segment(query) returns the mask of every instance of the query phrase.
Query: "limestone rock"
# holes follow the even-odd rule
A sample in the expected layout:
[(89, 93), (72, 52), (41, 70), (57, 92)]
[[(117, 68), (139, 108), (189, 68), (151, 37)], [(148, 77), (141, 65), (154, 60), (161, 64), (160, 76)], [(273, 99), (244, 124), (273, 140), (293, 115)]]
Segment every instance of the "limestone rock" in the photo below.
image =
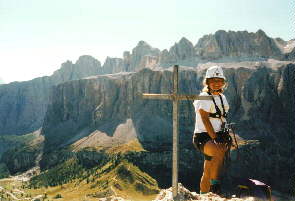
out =
[(0, 135), (10, 135), (14, 134), (16, 135), (29, 133), (34, 131), (38, 129), (42, 126), (44, 116), (46, 112), (49, 99), (50, 88), (53, 84), (51, 79), (48, 77), (40, 77), (42, 78), (37, 78), (30, 81), (22, 82), (15, 82), (8, 84), (0, 86)]
[(232, 31), (227, 32), (222, 30), (218, 30), (214, 35), (210, 34), (205, 36), (199, 40), (195, 47), (197, 55), (201, 56), (204, 59), (220, 59), (224, 57), (227, 58), (238, 58), (247, 60), (256, 59), (262, 59), (271, 57), (276, 58), (282, 58), (282, 53), (275, 41), (275, 40), (269, 37), (261, 30), (259, 30), (255, 33), (250, 33), (246, 31), (240, 31), (236, 32)]
[(286, 60), (290, 60), (294, 61), (295, 59), (295, 46), (294, 49), (290, 52), (285, 54), (285, 58)]
[(282, 52), (286, 54), (291, 52), (295, 47), (295, 39), (294, 39), (287, 41), (282, 40), (284, 39), (279, 38), (275, 38), (274, 40), (275, 42)]
[(128, 72), (132, 71), (130, 69), (131, 58), (131, 55), (129, 51), (124, 51), (123, 55), (123, 59), (124, 65), (126, 69), (127, 73)]
[(256, 200), (252, 197), (244, 198), (243, 199), (237, 198), (223, 198), (215, 194), (211, 193), (204, 194), (202, 195), (198, 194), (195, 192), (191, 192), (187, 189), (180, 183), (178, 183), (178, 196), (175, 200), (173, 197), (172, 191), (172, 187), (168, 189), (163, 189), (153, 201), (172, 201), (176, 200), (187, 201), (254, 201)]
[(51, 77), (54, 83), (58, 84), (69, 80), (74, 80), (78, 79), (92, 75), (96, 75), (100, 73), (101, 73), (101, 66), (100, 62), (91, 56), (85, 55), (84, 56), (80, 56), (76, 63), (74, 64), (70, 61), (68, 61), (62, 64), (61, 68), (59, 70), (55, 71)]
[(175, 45), (170, 48), (169, 52), (166, 50), (162, 51), (161, 54), (160, 58), (161, 66), (167, 66), (175, 64), (188, 65), (194, 65), (193, 61), (194, 61), (196, 56), (195, 54), (195, 50), (193, 44), (187, 39), (183, 37), (179, 42), (174, 44)]
[(102, 73), (100, 74), (110, 74), (114, 73), (123, 72), (127, 70), (125, 65), (124, 64), (124, 60), (120, 58), (113, 58), (107, 57), (105, 62), (102, 68)]
[(137, 71), (143, 68), (139, 65), (142, 64), (142, 59), (146, 56), (158, 57), (160, 53), (160, 50), (156, 48), (152, 48), (149, 44), (143, 41), (140, 41), (137, 45), (132, 51), (132, 53), (130, 56), (130, 62), (129, 71)]
[[(170, 60), (172, 59), (169, 54), (169, 51), (166, 49), (164, 49), (164, 50), (160, 52), (159, 61), (162, 67), (163, 66), (168, 66), (172, 65), (169, 63), (171, 62)], [(168, 65), (165, 65), (166, 64)]]
[(142, 59), (139, 65), (138, 70), (145, 68), (153, 69), (157, 67), (159, 62), (159, 57), (157, 56), (145, 55)]

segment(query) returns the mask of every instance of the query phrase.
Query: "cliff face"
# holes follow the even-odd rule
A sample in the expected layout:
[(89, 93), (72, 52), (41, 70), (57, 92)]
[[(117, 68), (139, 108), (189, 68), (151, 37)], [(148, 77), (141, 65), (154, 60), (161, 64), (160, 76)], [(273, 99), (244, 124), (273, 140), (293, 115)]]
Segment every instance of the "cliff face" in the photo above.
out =
[(10, 84), (2, 85), (0, 87), (0, 134), (5, 135), (22, 134), (29, 133), (36, 130), (42, 126), (44, 115), (46, 111), (48, 100), (49, 102), (48, 96), (50, 92), (50, 88), (53, 84), (49, 77), (43, 77), (41, 78), (37, 78), (33, 80), (24, 82), (14, 82)]
[[(130, 73), (118, 75), (97, 76), (77, 81), (73, 81), (58, 85), (54, 89), (45, 119), (42, 132), (46, 137), (45, 149), (49, 151), (50, 147), (62, 146), (97, 130), (112, 136), (119, 125), (130, 119), (135, 129), (137, 137), (144, 145), (153, 149), (151, 143), (171, 143), (171, 122), (172, 109), (170, 101), (145, 100), (140, 97), (140, 93), (170, 93), (172, 86), (172, 71), (153, 71), (145, 69), (137, 73)], [(278, 68), (268, 68), (266, 64), (250, 68), (241, 68), (224, 67), (229, 86), (225, 94), (231, 106), (230, 120), (237, 123), (237, 130), (241, 136), (249, 139), (264, 136), (281, 137), (290, 133), (290, 113), (294, 108), (294, 85), (292, 77), (294, 73), (294, 64), (283, 65)], [(197, 71), (186, 70), (180, 72), (180, 92), (190, 94), (196, 94), (200, 92), (204, 70)], [(191, 133), (194, 126), (194, 111), (191, 102), (182, 102), (180, 117), (182, 138), (187, 139), (184, 133)]]
[(61, 68), (49, 77), (47, 76), (34, 79), (30, 81), (22, 82), (15, 82), (8, 84), (0, 85), (0, 135), (17, 135), (29, 133), (38, 129), (42, 126), (43, 121), (48, 104), (51, 87), (60, 83), (70, 80), (80, 79), (80, 78), (99, 74), (101, 66), (99, 62), (90, 56), (81, 56), (77, 62), (73, 64), (69, 61), (63, 64)]
[(290, 52), (285, 54), (285, 58), (286, 60), (290, 60), (294, 61), (295, 59), (295, 48)]

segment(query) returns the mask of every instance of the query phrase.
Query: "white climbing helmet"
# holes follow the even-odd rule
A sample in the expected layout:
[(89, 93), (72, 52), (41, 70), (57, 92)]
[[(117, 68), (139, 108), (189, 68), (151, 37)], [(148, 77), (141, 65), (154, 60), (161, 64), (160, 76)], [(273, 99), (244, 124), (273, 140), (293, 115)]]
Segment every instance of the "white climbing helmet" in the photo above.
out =
[(213, 66), (209, 68), (208, 68), (206, 72), (205, 78), (207, 79), (208, 78), (221, 78), (226, 79), (223, 73), (223, 71), (221, 67), (219, 66)]

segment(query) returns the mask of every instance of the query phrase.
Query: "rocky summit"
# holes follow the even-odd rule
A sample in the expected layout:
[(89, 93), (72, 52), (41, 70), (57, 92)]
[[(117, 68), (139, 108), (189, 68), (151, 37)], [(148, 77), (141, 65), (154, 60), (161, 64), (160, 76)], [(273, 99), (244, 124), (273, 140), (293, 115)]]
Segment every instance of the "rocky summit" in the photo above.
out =
[[(202, 195), (195, 192), (191, 192), (187, 189), (181, 184), (179, 182), (178, 187), (178, 195), (175, 199), (174, 197), (173, 199), (172, 188), (166, 189), (161, 190), (161, 191), (153, 201), (254, 201), (259, 200), (259, 199), (252, 197), (234, 198), (236, 197), (231, 198), (219, 197), (221, 196), (212, 193), (202, 194)], [(131, 201), (121, 197), (111, 196), (108, 197), (99, 199), (99, 201)]]

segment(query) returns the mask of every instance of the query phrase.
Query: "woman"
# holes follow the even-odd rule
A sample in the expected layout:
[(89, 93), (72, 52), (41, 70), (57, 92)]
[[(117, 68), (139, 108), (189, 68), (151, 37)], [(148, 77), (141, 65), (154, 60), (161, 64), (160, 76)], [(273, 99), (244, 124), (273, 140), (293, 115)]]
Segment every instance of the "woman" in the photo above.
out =
[(226, 121), (226, 117), (229, 107), (226, 97), (222, 94), (224, 90), (226, 78), (224, 77), (222, 69), (220, 66), (213, 66), (208, 68), (204, 81), (204, 87), (200, 95), (203, 96), (212, 96), (212, 100), (198, 100), (194, 101), (194, 105), (196, 114), (196, 121), (193, 142), (196, 148), (204, 154), (205, 159), (203, 173), (200, 184), (200, 193), (203, 194), (209, 192), (209, 191), (220, 195), (220, 174), (222, 167), (225, 154), (230, 147), (231, 139), (228, 134), (225, 133), (223, 129)]

